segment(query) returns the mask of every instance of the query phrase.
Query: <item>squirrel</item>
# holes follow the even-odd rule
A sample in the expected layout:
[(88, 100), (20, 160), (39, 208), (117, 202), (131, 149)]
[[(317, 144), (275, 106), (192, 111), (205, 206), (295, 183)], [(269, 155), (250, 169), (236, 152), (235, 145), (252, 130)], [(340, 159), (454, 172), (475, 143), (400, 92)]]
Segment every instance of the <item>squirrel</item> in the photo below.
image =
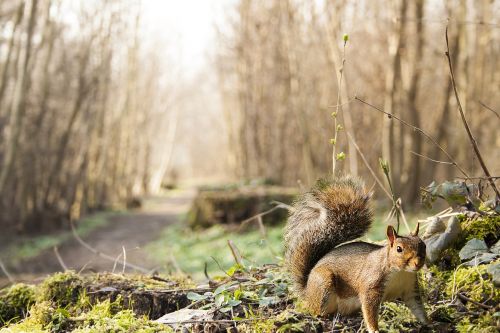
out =
[(369, 202), (371, 196), (364, 188), (364, 183), (357, 177), (346, 175), (329, 181), (321, 180), (311, 190), (300, 197), (295, 203), (286, 225), (284, 234), (285, 250), (285, 263), (292, 276), (299, 298), (303, 299), (308, 310), (316, 315), (329, 315), (335, 313), (346, 315), (362, 310), (363, 318), (369, 332), (378, 332), (378, 314), (381, 303), (390, 300), (401, 299), (421, 323), (428, 324), (428, 319), (421, 298), (416, 272), (424, 265), (426, 250), (425, 244), (418, 236), (419, 226), (408, 236), (399, 236), (392, 226), (387, 227), (388, 243), (384, 246), (360, 241), (350, 242), (364, 235), (372, 225), (373, 215)]

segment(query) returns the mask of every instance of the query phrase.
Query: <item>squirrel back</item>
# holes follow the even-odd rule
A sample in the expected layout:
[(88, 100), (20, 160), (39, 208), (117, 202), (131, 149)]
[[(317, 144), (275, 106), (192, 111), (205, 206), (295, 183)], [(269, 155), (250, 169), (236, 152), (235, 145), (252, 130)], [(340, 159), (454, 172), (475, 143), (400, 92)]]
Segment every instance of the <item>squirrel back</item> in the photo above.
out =
[(285, 262), (292, 275), (298, 292), (302, 293), (306, 286), (309, 274), (317, 262), (334, 248), (342, 243), (353, 240), (362, 236), (367, 232), (372, 222), (372, 212), (369, 206), (370, 195), (364, 190), (364, 184), (359, 178), (352, 176), (345, 176), (329, 180), (319, 180), (310, 192), (306, 193), (294, 203), (294, 212), (289, 216), (284, 235), (285, 249)]

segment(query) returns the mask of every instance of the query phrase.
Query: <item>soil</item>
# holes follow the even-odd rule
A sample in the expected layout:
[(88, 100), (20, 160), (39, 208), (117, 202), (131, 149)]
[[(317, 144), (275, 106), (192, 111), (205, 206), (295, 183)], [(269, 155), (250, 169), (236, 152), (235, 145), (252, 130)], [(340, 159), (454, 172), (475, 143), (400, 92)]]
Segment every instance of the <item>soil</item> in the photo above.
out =
[[(168, 258), (167, 253), (164, 258), (149, 258), (145, 252), (144, 246), (155, 240), (166, 226), (181, 222), (182, 217), (189, 209), (195, 194), (195, 190), (180, 190), (171, 192), (166, 196), (149, 197), (144, 199), (142, 203), (142, 208), (129, 211), (125, 214), (110, 215), (106, 224), (93, 230), (89, 235), (85, 236), (83, 240), (96, 250), (116, 258), (123, 259), (123, 253), (125, 248), (126, 262), (137, 265), (152, 271), (162, 267)], [(113, 261), (102, 258), (87, 249), (75, 239), (72, 238), (59, 246), (58, 251), (65, 265), (77, 272), (111, 272), (115, 265)], [(24, 261), (12, 268), (10, 273), (18, 277), (34, 277), (63, 270), (55, 254), (53, 249), (47, 249), (34, 258)], [(122, 272), (123, 266), (116, 263), (115, 272)], [(125, 272), (133, 272), (134, 270), (127, 267)]]

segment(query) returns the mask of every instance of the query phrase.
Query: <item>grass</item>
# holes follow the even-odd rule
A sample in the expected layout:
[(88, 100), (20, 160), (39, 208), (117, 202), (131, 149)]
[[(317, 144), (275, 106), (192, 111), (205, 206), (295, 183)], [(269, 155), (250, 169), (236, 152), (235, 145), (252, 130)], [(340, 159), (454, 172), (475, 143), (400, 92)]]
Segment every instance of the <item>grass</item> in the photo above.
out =
[[(15, 242), (7, 246), (2, 252), (2, 258), (9, 263), (14, 264), (18, 263), (23, 260), (29, 259), (35, 257), (45, 250), (58, 246), (73, 237), (72, 232), (69, 230), (67, 231), (33, 237), (29, 237), (21, 238)], [(96, 228), (106, 225), (108, 222), (108, 217), (113, 214), (117, 214), (119, 212), (100, 212), (88, 216), (82, 219), (76, 224), (76, 228), (79, 235), (83, 237), (87, 235)]]
[[(241, 253), (245, 265), (255, 266), (281, 262), (283, 253), (282, 235), (284, 227), (284, 223), (274, 226), (266, 227), (267, 238), (261, 235), (256, 224), (251, 225), (247, 231), (243, 232), (232, 231), (222, 226), (215, 226), (202, 230), (191, 230), (183, 224), (172, 225), (165, 228), (161, 233), (158, 239), (146, 246), (146, 253), (153, 259), (164, 258), (165, 268), (170, 271), (174, 270), (176, 265), (184, 272), (189, 274), (197, 281), (204, 279), (204, 269), (206, 264), (209, 276), (223, 275), (235, 262), (228, 245), (227, 241), (232, 240)], [(364, 239), (368, 241), (384, 241), (386, 231), (385, 216), (381, 214), (376, 214), (374, 223), (370, 231)], [(407, 216), (407, 220), (416, 221), (416, 216)], [(401, 233), (406, 234), (405, 228), (401, 226)]]

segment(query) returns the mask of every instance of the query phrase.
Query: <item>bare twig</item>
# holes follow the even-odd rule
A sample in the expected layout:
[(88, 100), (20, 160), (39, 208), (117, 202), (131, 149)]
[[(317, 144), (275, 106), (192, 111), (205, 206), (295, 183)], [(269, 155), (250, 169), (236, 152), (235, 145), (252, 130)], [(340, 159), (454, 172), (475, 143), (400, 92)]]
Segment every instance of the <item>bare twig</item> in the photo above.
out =
[(338, 88), (337, 102), (336, 107), (336, 111), (334, 117), (334, 136), (332, 144), (332, 176), (335, 176), (336, 164), (337, 159), (336, 155), (337, 139), (338, 139), (339, 125), (337, 122), (337, 118), (342, 110), (341, 97), (341, 92), (343, 75), (345, 62), (345, 52), (347, 41), (344, 37), (342, 60), (341, 68), (339, 70), (340, 74)]
[(0, 259), (0, 268), (4, 274), (5, 274), (8, 279), (10, 283), (14, 284), (15, 283), (15, 279), (12, 276), (8, 271), (5, 266), (3, 262)]
[(498, 118), (500, 119), (500, 115), (497, 111), (493, 110), (493, 109), (482, 102), (480, 101), (478, 101), (481, 106), (495, 114), (497, 117)]
[(464, 294), (460, 293), (457, 294), (460, 299), (464, 301), (472, 303), (484, 309), (488, 310), (493, 309), (493, 307), (476, 301), (470, 298), (465, 296)]
[(264, 225), (263, 220), (261, 216), (260, 215), (257, 219), (260, 233), (263, 238), (267, 239), (267, 234), (266, 229)]
[(449, 44), (448, 35), (448, 26), (446, 26), (445, 34), (447, 51), (445, 53), (448, 61), (451, 80), (456, 100), (463, 124), (465, 128), (474, 151), (485, 174), (488, 178), (488, 180), (496, 195), (497, 200), (500, 200), (500, 193), (491, 177), (489, 170), (486, 166), (478, 147), (475, 138), (474, 138), (466, 119), (465, 116), (458, 93), (454, 75), (453, 68), (450, 56)]
[(227, 240), (228, 245), (230, 249), (234, 259), (239, 266), (243, 266), (242, 259), (242, 258), (239, 251), (236, 246), (233, 242), (232, 240)]
[(361, 157), (365, 165), (368, 169), (374, 178), (376, 182), (383, 191), (388, 197), (390, 199), (392, 199), (392, 197), (374, 171), (370, 166), (367, 160), (362, 152), (354, 139), (348, 131), (347, 134), (357, 151)]
[(409, 152), (415, 155), (423, 158), (430, 161), (441, 164), (453, 165), (453, 163), (451, 162), (436, 160), (424, 155), (418, 153), (413, 151), (411, 151)]
[(123, 253), (120, 253), (116, 258), (113, 265), (112, 272), (114, 274), (116, 269), (117, 263), (118, 260), (122, 257)]
[(56, 246), (54, 246), (53, 249), (55, 255), (59, 263), (65, 272), (66, 270), (67, 272), (68, 268), (65, 264), (58, 250), (58, 247)]
[(216, 264), (221, 271), (226, 275), (231, 278), (232, 278), (231, 275), (228, 274), (220, 264), (216, 258), (212, 256), (209, 257), (216, 263)]
[(115, 261), (120, 264), (144, 273), (148, 273), (150, 271), (149, 270), (143, 267), (134, 264), (128, 263), (122, 260), (117, 260), (113, 257), (107, 254), (103, 253), (98, 250), (97, 250), (83, 240), (78, 234), (74, 226), (74, 225), (73, 221), (70, 221), (70, 224), (73, 235), (76, 240), (84, 247), (91, 252), (98, 256), (102, 258), (110, 261), (115, 262)]
[(171, 251), (170, 254), (170, 260), (172, 263), (178, 274), (182, 274), (183, 272), (180, 266), (173, 253)]
[(364, 104), (380, 112), (386, 114), (390, 119), (394, 118), (395, 119), (404, 125), (420, 133), (425, 137), (444, 153), (449, 160), (465, 177), (469, 178), (469, 175), (467, 173), (453, 158), (440, 144), (422, 129), (411, 124), (405, 121), (393, 114), (391, 114), (367, 102), (356, 96), (355, 95), (355, 99)]
[(125, 273), (127, 257), (126, 255), (126, 251), (124, 246), (122, 246), (123, 260), (122, 274), (124, 274)]
[(263, 216), (269, 214), (278, 209), (286, 209), (292, 212), (294, 209), (293, 207), (284, 203), (276, 201), (273, 201), (272, 204), (276, 204), (276, 206), (268, 210), (241, 221), (238, 230), (241, 230), (242, 227), (248, 223), (254, 220), (257, 220)]

